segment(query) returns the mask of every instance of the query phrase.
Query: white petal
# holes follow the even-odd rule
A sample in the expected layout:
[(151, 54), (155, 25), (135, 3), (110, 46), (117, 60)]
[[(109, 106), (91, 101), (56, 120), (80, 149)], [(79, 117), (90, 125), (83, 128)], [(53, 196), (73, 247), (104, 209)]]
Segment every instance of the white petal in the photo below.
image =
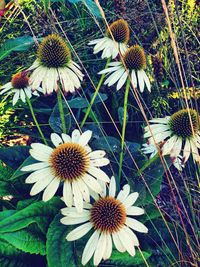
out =
[(105, 155), (106, 154), (105, 151), (101, 150), (98, 150), (94, 151), (90, 153), (89, 152), (89, 156), (92, 160), (93, 159), (103, 158)]
[(118, 200), (122, 202), (126, 201), (125, 200), (128, 196), (130, 192), (130, 186), (127, 184), (123, 186), (123, 188), (119, 193), (117, 197)]
[(78, 213), (76, 207), (66, 207), (61, 209), (61, 213), (66, 216), (72, 218), (86, 218), (87, 216), (87, 219), (90, 214), (90, 211), (85, 209), (82, 209), (84, 210), (80, 213)]
[(18, 89), (14, 95), (12, 103), (13, 103), (13, 106), (16, 104), (19, 98), (20, 91)]
[(143, 74), (143, 78), (149, 92), (151, 92), (151, 85), (149, 79), (144, 70), (141, 70), (142, 74)]
[(121, 241), (117, 232), (112, 234), (113, 241), (115, 246), (118, 251), (123, 253), (124, 252), (126, 251), (125, 247), (123, 246)]
[(113, 72), (119, 69), (120, 67), (121, 69), (121, 65), (118, 65), (113, 67), (107, 68), (99, 72), (98, 74), (104, 74)]
[(21, 100), (25, 103), (26, 101), (26, 97), (23, 89), (21, 89), (20, 92), (20, 96)]
[(63, 196), (65, 204), (69, 207), (72, 207), (73, 200), (73, 196), (72, 192), (71, 183), (67, 181), (65, 181), (63, 187)]
[(45, 154), (49, 156), (50, 156), (53, 151), (53, 148), (50, 147), (46, 145), (39, 143), (32, 143), (31, 145), (32, 149), (36, 150), (36, 152), (39, 151), (41, 151)]
[(74, 143), (78, 143), (79, 141), (80, 135), (80, 131), (77, 129), (75, 129), (72, 133), (72, 142)]
[(110, 179), (105, 172), (98, 168), (91, 166), (90, 166), (88, 170), (88, 174), (89, 173), (95, 177), (96, 178), (105, 182), (108, 182), (109, 184), (110, 180)]
[(92, 136), (92, 131), (88, 130), (84, 132), (80, 137), (78, 143), (83, 146), (86, 146), (91, 138)]
[(102, 192), (102, 188), (101, 187), (97, 181), (96, 179), (95, 179), (91, 176), (87, 174), (86, 173), (82, 179), (86, 184), (88, 186), (95, 192), (97, 193), (101, 193)]
[(138, 192), (133, 192), (135, 193), (132, 193), (122, 202), (125, 207), (127, 208), (133, 205), (136, 201), (139, 196)]
[(86, 265), (92, 256), (94, 252), (96, 249), (99, 238), (99, 232), (97, 231), (95, 231), (89, 239), (84, 249), (82, 257), (82, 265)]
[(174, 158), (178, 158), (176, 157), (180, 154), (182, 146), (182, 138), (178, 138), (176, 142), (175, 142), (172, 150), (170, 156)]
[(132, 242), (134, 245), (135, 246), (139, 246), (139, 242), (137, 237), (133, 231), (128, 227), (124, 227), (124, 229), (132, 240)]
[(45, 162), (40, 162), (42, 163), (36, 163), (29, 165), (26, 166), (22, 168), (21, 167), (21, 171), (26, 171), (26, 172), (39, 170), (49, 166), (49, 163)]
[(116, 83), (121, 77), (124, 73), (125, 71), (123, 67), (120, 68), (109, 76), (105, 81), (104, 83), (106, 86), (106, 83), (109, 87)]
[(54, 177), (52, 176), (48, 176), (50, 175), (42, 177), (42, 179), (38, 180), (33, 186), (31, 189), (30, 194), (32, 196), (37, 194), (43, 190), (43, 189), (47, 187), (48, 184), (52, 181)]
[(52, 133), (50, 137), (52, 142), (54, 145), (56, 147), (63, 143), (62, 139), (61, 138), (58, 134), (54, 133)]
[(112, 175), (109, 187), (109, 196), (114, 197), (115, 197), (116, 191), (116, 183), (114, 175), (113, 177)]
[(64, 142), (65, 143), (70, 143), (72, 141), (70, 136), (66, 134), (62, 133), (61, 135)]
[(163, 156), (171, 153), (171, 151), (178, 138), (175, 134), (174, 136), (173, 136), (167, 140), (165, 144), (163, 145), (162, 150), (162, 154)]
[(171, 136), (172, 133), (170, 129), (169, 131), (162, 132), (155, 135), (148, 140), (150, 144), (155, 144), (156, 141), (156, 144), (160, 143), (160, 142), (165, 140), (167, 137)]
[(127, 71), (125, 71), (123, 75), (121, 77), (117, 84), (117, 88), (116, 86), (117, 91), (122, 88), (125, 83), (127, 79), (128, 75)]
[(142, 94), (144, 90), (144, 84), (145, 86), (144, 81), (143, 74), (140, 69), (139, 71), (138, 69), (137, 74), (138, 80), (140, 91)]
[(106, 247), (106, 235), (105, 233), (101, 233), (100, 237), (98, 241), (96, 249), (94, 255), (94, 265), (96, 265), (97, 266), (101, 261), (103, 257)]
[(105, 158), (101, 158), (103, 159), (99, 159), (91, 160), (91, 165), (96, 167), (100, 167), (108, 165), (110, 163), (109, 159)]
[(145, 233), (149, 232), (148, 231), (148, 229), (145, 225), (138, 221), (132, 218), (127, 217), (126, 220), (126, 225), (130, 227), (132, 229), (138, 232)]
[(145, 214), (144, 213), (144, 209), (140, 208), (141, 207), (129, 206), (131, 207), (127, 208), (126, 213), (127, 215), (131, 215), (136, 216)]
[(82, 212), (83, 208), (83, 200), (82, 195), (80, 191), (78, 184), (77, 186), (78, 181), (76, 182), (77, 181), (73, 182), (72, 183), (72, 190), (74, 197), (74, 201), (75, 207), (76, 207), (78, 212)]
[(190, 155), (191, 151), (190, 143), (189, 139), (186, 139), (185, 145), (183, 151), (183, 162), (186, 163)]
[(37, 181), (42, 179), (46, 176), (52, 176), (52, 180), (54, 177), (51, 172), (51, 168), (44, 168), (39, 170), (38, 170), (29, 175), (26, 179), (25, 182), (29, 184), (37, 182)]
[(126, 232), (124, 228), (126, 227), (123, 227), (118, 233), (119, 238), (122, 244), (126, 249), (128, 253), (132, 256), (136, 255), (135, 254), (135, 250), (133, 241), (129, 234)]
[(78, 182), (78, 186), (84, 200), (84, 201), (89, 202), (90, 202), (90, 195), (89, 190), (87, 186), (84, 182), (84, 181), (80, 179)]
[(112, 241), (111, 236), (112, 235), (108, 234), (106, 236), (106, 248), (103, 255), (103, 259), (105, 260), (109, 259), (112, 253)]
[(60, 182), (61, 181), (57, 178), (54, 178), (51, 182), (46, 188), (44, 191), (43, 196), (43, 201), (47, 201), (51, 199), (55, 194), (59, 186)]
[[(160, 133), (166, 131), (170, 129), (169, 125), (158, 125), (158, 127), (154, 128), (156, 127), (152, 128), (150, 125), (150, 129), (144, 134), (144, 138), (147, 138), (152, 136), (152, 134), (154, 135), (158, 133)], [(151, 132), (150, 130), (151, 128)]]
[(131, 80), (135, 89), (137, 88), (137, 79), (136, 75), (135, 70), (132, 70), (131, 75)]
[(86, 223), (76, 228), (69, 233), (66, 238), (68, 242), (69, 241), (73, 241), (79, 239), (89, 232), (93, 226), (89, 221), (88, 223)]
[(87, 217), (86, 216), (82, 217), (78, 218), (80, 217), (63, 217), (60, 221), (62, 224), (67, 225), (74, 225), (83, 223), (90, 220), (90, 216)]
[(30, 148), (29, 152), (31, 156), (35, 159), (39, 161), (49, 162), (49, 157), (50, 157), (46, 152), (46, 151), (31, 149)]

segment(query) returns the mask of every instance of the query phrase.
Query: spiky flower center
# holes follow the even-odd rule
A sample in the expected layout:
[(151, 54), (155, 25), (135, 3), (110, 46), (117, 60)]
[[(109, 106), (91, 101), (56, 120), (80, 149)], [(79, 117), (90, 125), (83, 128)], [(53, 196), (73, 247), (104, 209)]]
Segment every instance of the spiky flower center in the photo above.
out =
[(52, 167), (52, 170), (56, 177), (58, 177), (62, 180), (64, 181), (66, 180), (70, 181), (77, 180), (83, 176), (87, 170), (89, 166), (89, 157), (86, 151), (83, 147), (78, 144), (72, 143), (67, 143), (59, 145), (57, 148), (55, 148), (50, 157), (50, 163)]
[(146, 57), (143, 48), (138, 45), (135, 45), (128, 48), (123, 57), (123, 59), (127, 69), (132, 70), (140, 70), (145, 68), (146, 66)]
[(11, 83), (13, 87), (13, 88), (18, 89), (23, 89), (27, 87), (29, 83), (29, 78), (25, 73), (21, 72), (16, 74), (12, 77)]
[(112, 34), (116, 42), (120, 43), (124, 43), (127, 44), (130, 38), (130, 32), (128, 24), (125, 20), (121, 19), (118, 20), (112, 23), (109, 27), (110, 27), (110, 31), (107, 29), (106, 34), (108, 37), (112, 39), (112, 37), (110, 33), (111, 30)]
[(125, 208), (120, 201), (112, 197), (103, 197), (105, 198), (101, 198), (94, 203), (92, 208), (91, 209), (91, 216), (90, 220), (96, 230), (100, 230), (101, 232), (105, 232), (112, 233), (116, 232), (125, 224), (126, 216)]
[[(173, 114), (170, 119), (169, 123), (171, 131), (178, 136), (184, 138), (184, 139), (192, 137), (194, 131), (194, 134), (197, 133), (198, 129), (198, 116), (196, 111), (191, 109), (190, 108), (188, 114), (188, 110), (187, 109), (183, 109)], [(190, 116), (190, 117), (188, 116), (190, 112)], [(190, 118), (191, 117), (191, 120), (190, 122)], [(191, 124), (192, 122), (192, 126)], [(193, 131), (192, 129), (193, 127)]]
[(55, 34), (52, 34), (44, 38), (39, 47), (37, 53), (38, 59), (40, 60), (41, 64), (49, 68), (54, 68), (63, 67), (67, 65), (71, 58), (71, 54), (70, 50), (65, 42), (62, 38)]

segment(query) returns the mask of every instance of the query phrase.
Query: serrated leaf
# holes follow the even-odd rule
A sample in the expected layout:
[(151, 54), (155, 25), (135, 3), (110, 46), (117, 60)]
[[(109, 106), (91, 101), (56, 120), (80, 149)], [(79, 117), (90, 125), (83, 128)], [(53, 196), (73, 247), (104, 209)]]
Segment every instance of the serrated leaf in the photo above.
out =
[[(52, 113), (49, 119), (49, 124), (51, 128), (52, 128), (54, 132), (58, 133), (62, 133), (63, 132), (62, 128), (62, 124), (60, 116), (59, 108), (58, 103), (57, 103), (54, 108)], [(68, 108), (65, 102), (63, 101), (62, 101), (64, 113), (65, 115), (65, 120), (67, 131), (69, 131), (71, 127), (71, 116)]]
[(12, 147), (0, 148), (0, 158), (3, 162), (9, 166), (14, 169), (17, 169), (29, 155), (29, 147), (27, 146), (14, 146)]
[(140, 264), (145, 264), (143, 258), (148, 259), (152, 254), (153, 253), (144, 251), (142, 252), (143, 256), (143, 257), (142, 257), (141, 253), (137, 250), (136, 249), (136, 253), (134, 257), (130, 256), (127, 252), (123, 253), (121, 253), (116, 250), (114, 250), (108, 262), (114, 265), (115, 266), (134, 266)]
[(40, 233), (38, 232), (40, 231), (35, 232), (29, 229), (23, 229), (18, 231), (5, 233), (1, 233), (1, 238), (5, 240), (16, 248), (25, 252), (32, 254), (36, 254), (45, 255), (46, 253), (45, 240), (45, 236)]
[(4, 240), (0, 239), (0, 266), (3, 267), (27, 267), (27, 265), (24, 261), (23, 258), (23, 254), (14, 247)]
[(71, 228), (64, 225), (60, 223), (60, 220), (61, 216), (57, 215), (54, 219), (49, 228), (47, 234), (47, 244), (46, 242), (47, 250), (47, 255), (48, 267), (73, 267), (78, 266), (76, 262), (76, 255), (74, 255), (74, 244), (73, 242), (69, 242), (66, 240), (66, 236), (69, 231)]
[(4, 59), (10, 54), (15, 51), (16, 52), (22, 52), (26, 51), (34, 44), (34, 40), (33, 37), (27, 35), (23, 35), (25, 36), (14, 38), (16, 39), (10, 39), (5, 41), (0, 48), (0, 61)]
[(55, 197), (50, 200), (51, 201), (45, 202), (41, 201), (34, 203), (23, 209), (18, 211), (10, 217), (6, 218), (0, 222), (0, 233), (12, 232), (15, 231), (20, 230), (27, 227), (29, 225), (35, 222), (43, 233), (47, 233), (46, 232), (50, 223), (54, 217), (59, 211), (62, 206), (62, 202), (59, 198)]

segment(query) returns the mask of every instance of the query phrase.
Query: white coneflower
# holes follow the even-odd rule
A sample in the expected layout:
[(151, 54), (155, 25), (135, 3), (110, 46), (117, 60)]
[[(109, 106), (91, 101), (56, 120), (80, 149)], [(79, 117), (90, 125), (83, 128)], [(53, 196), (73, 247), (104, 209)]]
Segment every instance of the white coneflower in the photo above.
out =
[[(183, 150), (183, 164), (187, 161), (191, 153), (192, 153), (194, 159), (198, 162), (200, 161), (200, 157), (199, 155), (198, 148), (200, 148), (200, 133), (198, 123), (198, 115), (196, 111), (192, 109), (186, 110), (188, 109), (183, 109), (170, 116), (163, 118), (156, 118), (149, 121), (151, 123), (150, 127), (152, 131), (150, 131), (148, 126), (145, 127), (145, 132), (144, 137), (149, 138), (148, 141), (150, 144), (154, 144), (154, 140), (158, 144), (166, 140), (164, 144), (161, 149), (162, 154), (165, 155), (170, 154), (171, 157), (175, 159), (180, 155), (182, 148)], [(191, 118), (192, 126), (190, 123), (190, 116)]]
[[(144, 154), (150, 155), (149, 157), (150, 159), (154, 157), (158, 152), (158, 150), (156, 146), (157, 145), (151, 144), (150, 144), (146, 143), (148, 144), (143, 144), (141, 150)], [(182, 171), (182, 168), (184, 168), (184, 165), (182, 163), (183, 157), (180, 155), (179, 154), (177, 158), (173, 159), (173, 163), (174, 167), (180, 171)], [(160, 146), (161, 148), (163, 144), (161, 144)]]
[[(117, 57), (119, 53), (124, 54), (127, 49), (127, 44), (130, 38), (130, 32), (129, 27), (126, 21), (122, 19), (119, 19), (111, 24), (109, 27), (110, 28), (110, 32), (107, 28), (106, 35), (106, 36), (102, 38), (93, 40), (94, 41), (89, 42), (89, 45), (95, 45), (94, 48), (94, 54), (95, 54), (102, 51), (102, 53), (101, 57), (104, 58), (108, 58), (112, 57), (112, 59), (116, 58)], [(113, 39), (110, 33), (111, 30), (111, 32), (113, 36)]]
[(21, 72), (16, 74), (12, 77), (12, 78), (11, 82), (9, 82), (2, 87), (0, 93), (0, 95), (5, 94), (8, 96), (14, 94), (12, 102), (13, 106), (17, 103), (20, 98), (25, 104), (26, 100), (26, 95), (29, 99), (33, 96), (31, 95), (39, 96), (38, 92), (36, 91), (42, 92), (43, 92), (42, 88), (39, 87), (39, 85), (33, 93), (29, 84), (29, 78), (26, 73), (27, 72)]
[(140, 222), (131, 216), (136, 216), (144, 214), (144, 209), (134, 206), (133, 206), (137, 199), (139, 194), (136, 192), (130, 194), (130, 187), (127, 183), (116, 197), (116, 187), (115, 178), (112, 176), (109, 188), (109, 193), (95, 199), (94, 204), (85, 203), (84, 208), (82, 213), (77, 213), (76, 208), (64, 208), (60, 211), (65, 217), (61, 218), (61, 223), (68, 225), (83, 224), (71, 231), (66, 237), (68, 241), (73, 241), (79, 239), (88, 233), (92, 228), (93, 232), (84, 249), (82, 257), (82, 264), (85, 265), (91, 258), (94, 253), (94, 265), (98, 265), (103, 260), (109, 259), (112, 253), (113, 242), (118, 251), (123, 252), (127, 251), (131, 256), (135, 256), (135, 247), (139, 247), (139, 241), (133, 230), (142, 233), (147, 233), (148, 229)]
[(122, 87), (125, 83), (129, 76), (130, 76), (132, 84), (133, 84), (136, 89), (138, 85), (141, 93), (142, 92), (144, 91), (145, 83), (150, 93), (151, 91), (151, 87), (149, 79), (144, 70), (146, 66), (146, 57), (143, 48), (138, 45), (134, 45), (127, 49), (127, 50), (123, 56), (123, 61), (125, 65), (125, 67), (121, 61), (113, 62), (109, 63), (107, 68), (99, 72), (99, 74), (109, 74), (109, 77), (105, 80), (104, 84), (110, 86), (111, 86), (116, 83), (117, 83), (117, 90), (121, 89)]
[(45, 37), (39, 46), (37, 53), (37, 59), (29, 69), (30, 70), (34, 70), (30, 78), (30, 82), (33, 89), (36, 89), (41, 83), (45, 94), (51, 94), (54, 90), (57, 91), (59, 82), (62, 86), (62, 88), (65, 93), (69, 92), (73, 93), (77, 89), (80, 87), (80, 81), (82, 81), (84, 76), (80, 70), (79, 65), (72, 61), (70, 49), (62, 38), (55, 34), (52, 34), (46, 37)]
[(110, 179), (99, 167), (109, 164), (109, 160), (105, 156), (105, 151), (101, 150), (92, 151), (88, 145), (88, 143), (92, 135), (91, 131), (85, 131), (82, 135), (78, 130), (74, 130), (71, 137), (65, 134), (62, 134), (62, 138), (57, 134), (53, 133), (51, 136), (52, 143), (54, 144), (55, 148), (50, 147), (39, 143), (35, 143), (31, 144), (30, 156), (41, 162), (32, 164), (22, 168), (22, 171), (34, 171), (26, 178), (26, 183), (35, 183), (32, 188), (30, 194), (35, 195), (44, 190), (43, 196), (43, 200), (47, 201), (54, 196), (61, 182), (63, 182), (63, 197), (65, 202), (68, 207), (72, 207), (73, 200), (78, 211), (78, 212), (82, 211), (83, 205), (83, 200), (89, 203), (90, 199), (91, 191), (98, 193), (102, 193), (103, 187), (101, 186), (102, 182), (107, 183)]

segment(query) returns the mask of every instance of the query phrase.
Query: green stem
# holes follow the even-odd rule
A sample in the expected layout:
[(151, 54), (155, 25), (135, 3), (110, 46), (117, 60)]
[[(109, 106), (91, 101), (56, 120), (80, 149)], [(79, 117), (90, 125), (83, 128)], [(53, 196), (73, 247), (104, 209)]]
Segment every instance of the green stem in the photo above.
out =
[(127, 112), (128, 98), (130, 86), (130, 79), (128, 78), (126, 85), (124, 100), (124, 105), (123, 122), (122, 129), (121, 146), (120, 158), (119, 165), (119, 183), (120, 181), (122, 171), (122, 167), (124, 152), (125, 136), (126, 126), (127, 116)]
[(59, 88), (57, 95), (58, 104), (59, 108), (60, 116), (62, 127), (63, 133), (64, 133), (68, 132), (66, 130), (66, 126), (64, 112), (62, 100), (62, 96)]
[(48, 144), (44, 136), (37, 120), (33, 109), (32, 104), (29, 98), (26, 96), (26, 99), (30, 109), (31, 114), (33, 118), (35, 124), (39, 132), (42, 139), (45, 144), (45, 145), (49, 145)]
[[(95, 92), (90, 102), (88, 107), (87, 108), (85, 115), (80, 126), (82, 128), (84, 125), (88, 117), (91, 110), (92, 106), (93, 105), (96, 98), (103, 82), (105, 77), (105, 74), (102, 74), (98, 84), (96, 88)], [(104, 68), (105, 69), (106, 69), (111, 60), (111, 58), (109, 58), (108, 57), (107, 62)]]

